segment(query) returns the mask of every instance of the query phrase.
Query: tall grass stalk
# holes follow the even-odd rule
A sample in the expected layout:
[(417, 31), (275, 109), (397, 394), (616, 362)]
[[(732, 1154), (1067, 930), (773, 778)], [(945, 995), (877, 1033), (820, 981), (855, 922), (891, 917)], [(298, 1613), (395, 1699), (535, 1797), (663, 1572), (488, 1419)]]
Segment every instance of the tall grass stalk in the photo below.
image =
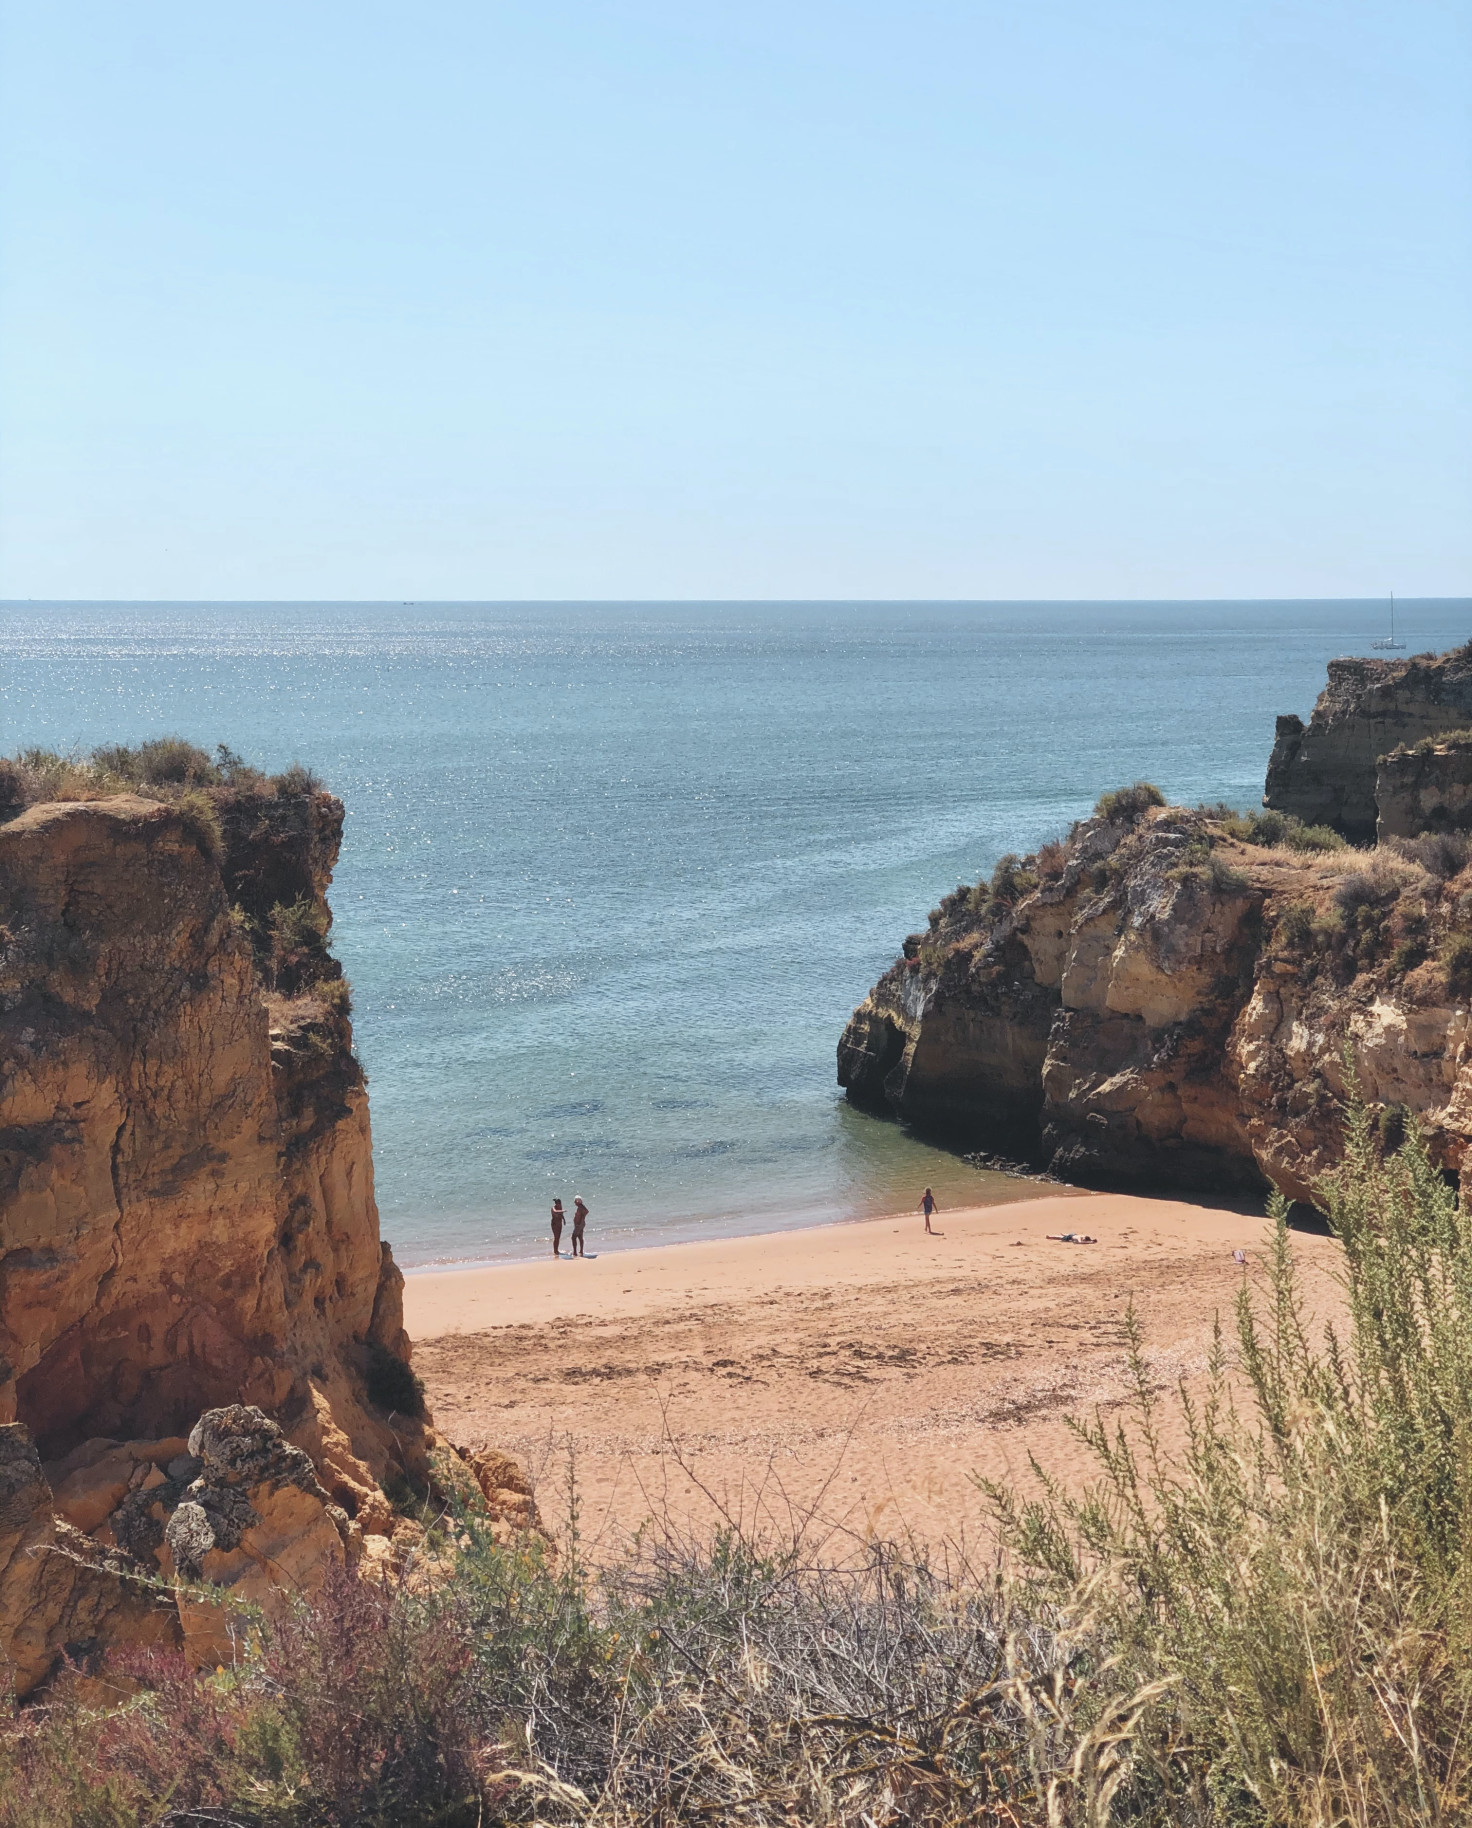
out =
[(1328, 1326), (1316, 1344), (1303, 1310), (1284, 1201), (1272, 1201), (1274, 1229), (1261, 1286), (1239, 1291), (1234, 1365), (1218, 1331), (1203, 1396), (1176, 1395), (1184, 1447), (1165, 1451), (1161, 1397), (1152, 1384), (1136, 1318), (1128, 1324), (1133, 1396), (1126, 1419), (1074, 1424), (1099, 1473), (1089, 1490), (1069, 1493), (1036, 1466), (1042, 1493), (1027, 1501), (991, 1485), (992, 1501), (1038, 1605), (1065, 1605), (1089, 1591), (1099, 1641), (1111, 1649), (1121, 1681), (1169, 1684), (1138, 1725), (1140, 1767), (1153, 1762), (1167, 1798), (1209, 1810), (1208, 1820), (1377, 1828), (1427, 1828), (1468, 1819), (1469, 1789), (1468, 1543), (1472, 1516), (1472, 1227), (1414, 1128), (1396, 1154), (1382, 1160), (1368, 1111), (1353, 1107), (1343, 1163), (1320, 1192), (1343, 1249), (1348, 1336)]

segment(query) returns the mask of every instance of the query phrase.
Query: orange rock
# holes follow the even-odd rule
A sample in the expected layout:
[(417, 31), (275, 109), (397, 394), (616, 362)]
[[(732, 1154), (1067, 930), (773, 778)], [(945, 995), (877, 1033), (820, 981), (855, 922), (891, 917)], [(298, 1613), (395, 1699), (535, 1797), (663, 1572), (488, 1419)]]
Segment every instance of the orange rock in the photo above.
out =
[[(189, 1449), (200, 1461), (200, 1472), (183, 1492), (164, 1526), (164, 1546), (180, 1585), (178, 1604), (186, 1654), (197, 1668), (224, 1661), (248, 1605), (272, 1616), (294, 1597), (308, 1597), (320, 1588), (329, 1567), (345, 1565), (349, 1519), (329, 1500), (306, 1453), (286, 1442), (278, 1426), (256, 1409), (236, 1404), (207, 1412), (190, 1436)], [(216, 1602), (199, 1589), (220, 1589), (223, 1598)]]
[(22, 1699), (69, 1662), (86, 1666), (105, 1646), (176, 1647), (182, 1642), (177, 1615), (170, 1601), (138, 1579), (139, 1569), (127, 1556), (107, 1552), (54, 1513), (51, 1490), (28, 1432), (21, 1423), (0, 1424), (0, 1670), (12, 1691)]
[[(43, 1679), (83, 1614), (105, 1624), (104, 1576), (58, 1575), (65, 1557), (29, 1554), (75, 1527), (93, 1557), (164, 1569), (184, 1490), (197, 1479), (182, 1438), (206, 1410), (252, 1404), (302, 1448), (318, 1489), (279, 1480), (244, 1496), (259, 1520), (227, 1548), (217, 1539), (198, 1565), (232, 1592), (270, 1584), (272, 1566), (288, 1584), (396, 1523), (381, 1486), (392, 1473), (428, 1483), (433, 1434), (423, 1422), (378, 1413), (364, 1381), (371, 1349), (408, 1357), (399, 1272), (378, 1232), (366, 1090), (341, 1000), (318, 992), (339, 969), (327, 954), (266, 960), (251, 945), (274, 905), (313, 899), (321, 931), (331, 922), (324, 897), (340, 839), (343, 809), (329, 794), (295, 789), (222, 796), (223, 858), (195, 819), (138, 795), (33, 807), (0, 826), (0, 1389), (0, 1423), (24, 1424), (10, 1449), (19, 1480), (0, 1530), (0, 1652), (29, 1684)], [(36, 1450), (56, 1470), (56, 1510)]]

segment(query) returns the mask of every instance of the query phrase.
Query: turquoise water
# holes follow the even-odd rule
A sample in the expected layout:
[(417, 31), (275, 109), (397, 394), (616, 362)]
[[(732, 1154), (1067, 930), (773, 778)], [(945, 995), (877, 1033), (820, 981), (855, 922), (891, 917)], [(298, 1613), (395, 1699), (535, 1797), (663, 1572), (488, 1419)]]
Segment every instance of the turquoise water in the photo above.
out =
[[(1178, 800), (1258, 801), (1277, 711), (1309, 712), (1331, 655), (1368, 651), (1385, 609), (1371, 603), (1116, 605), (8, 605), (0, 629), (0, 747), (78, 747), (175, 731), (274, 769), (299, 758), (344, 798), (349, 816), (335, 888), (335, 945), (354, 986), (357, 1045), (370, 1077), (379, 1197), (386, 1232), (407, 1264), (514, 1257), (540, 1248), (551, 1193), (588, 1198), (593, 1246), (803, 1223), (913, 1204), (927, 1179), (945, 1201), (979, 1185), (974, 1172), (843, 1104), (834, 1085), (834, 1047), (848, 1013), (942, 892), (1067, 826), (1106, 788), (1147, 776)], [(1472, 633), (1472, 602), (1401, 605), (1410, 651), (1459, 643)]]

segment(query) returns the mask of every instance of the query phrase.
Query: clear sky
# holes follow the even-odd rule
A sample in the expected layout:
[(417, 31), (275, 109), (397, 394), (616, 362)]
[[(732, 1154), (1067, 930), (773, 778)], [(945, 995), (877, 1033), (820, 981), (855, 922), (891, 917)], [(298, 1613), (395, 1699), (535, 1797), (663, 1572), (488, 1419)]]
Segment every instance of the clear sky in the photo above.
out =
[(250, 0), (0, 0), (0, 596), (118, 598), (1024, 597), (1459, 594), (1472, 589), (1472, 10), (1466, 0), (574, 0)]

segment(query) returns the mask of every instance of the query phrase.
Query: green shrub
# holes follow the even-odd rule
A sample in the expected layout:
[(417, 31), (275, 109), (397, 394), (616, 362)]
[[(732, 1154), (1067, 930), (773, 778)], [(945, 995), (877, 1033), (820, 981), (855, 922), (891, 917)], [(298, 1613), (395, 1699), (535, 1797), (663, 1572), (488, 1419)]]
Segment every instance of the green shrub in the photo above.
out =
[(1355, 871), (1341, 879), (1334, 892), (1334, 903), (1341, 912), (1353, 918), (1363, 908), (1380, 909), (1397, 897), (1404, 885), (1402, 878), (1378, 862), (1368, 868)]
[(1294, 821), (1282, 840), (1288, 848), (1305, 853), (1327, 853), (1347, 849), (1347, 843), (1345, 838), (1328, 826), (1318, 825), (1302, 825)]
[(304, 898), (293, 904), (285, 905), (278, 903), (273, 906), (270, 918), (270, 929), (274, 946), (283, 952), (320, 945), (328, 930), (327, 914), (320, 904), (309, 898)]
[(1027, 867), (1022, 859), (1015, 854), (1009, 852), (999, 860), (989, 881), (992, 897), (1011, 905), (1022, 899), (1039, 885), (1036, 871)]
[(1081, 1496), (1049, 1481), (1033, 1501), (989, 1486), (1002, 1526), (1039, 1602), (1084, 1608), (1117, 1659), (1114, 1679), (1125, 1694), (1143, 1682), (1162, 1685), (1139, 1724), (1171, 1803), (1149, 1819), (1367, 1828), (1427, 1828), (1466, 1818), (1472, 1755), (1464, 1725), (1472, 1700), (1466, 1594), (1472, 1551), (1472, 1222), (1436, 1170), (1415, 1127), (1387, 1160), (1365, 1107), (1352, 1107), (1344, 1163), (1317, 1194), (1343, 1248), (1350, 1331), (1314, 1346), (1300, 1297), (1284, 1199), (1272, 1199), (1273, 1235), (1261, 1297), (1244, 1281), (1237, 1305), (1237, 1373), (1248, 1400), (1244, 1406), (1219, 1336), (1202, 1400), (1179, 1399), (1182, 1450), (1165, 1452), (1160, 1394), (1133, 1313), (1127, 1331), (1134, 1389), (1130, 1427), (1098, 1419), (1074, 1424), (1101, 1477)]
[(308, 797), (323, 791), (323, 784), (320, 777), (300, 763), (295, 763), (271, 780), (278, 795), (282, 797)]
[(1223, 805), (1200, 809), (1237, 841), (1260, 846), (1281, 846), (1304, 853), (1332, 852), (1346, 848), (1346, 839), (1327, 826), (1305, 825), (1294, 816), (1270, 809), (1237, 812)]
[(1458, 933), (1449, 937), (1441, 949), (1440, 960), (1445, 970), (1449, 989), (1453, 994), (1460, 996), (1472, 996), (1472, 934)]
[(212, 798), (206, 791), (191, 789), (181, 794), (175, 804), (185, 829), (198, 845), (202, 853), (213, 861), (218, 862), (223, 854), (224, 842), (219, 812)]
[(1096, 803), (1093, 817), (1113, 822), (1137, 822), (1149, 809), (1166, 805), (1165, 795), (1153, 783), (1138, 781), (1130, 786), (1104, 793)]
[(26, 777), (18, 762), (7, 758), (0, 758), (0, 812), (8, 816), (26, 803)]
[(1180, 854), (1180, 859), (1168, 873), (1172, 879), (1184, 882), (1194, 882), (1222, 893), (1236, 893), (1250, 887), (1249, 878), (1213, 850), (1211, 838), (1203, 833), (1190, 839)]
[(396, 1413), (412, 1419), (422, 1418), (426, 1409), (423, 1383), (408, 1364), (377, 1342), (369, 1345), (365, 1377), (366, 1390), (371, 1403), (385, 1413)]
[(1344, 946), (1349, 938), (1349, 929), (1341, 911), (1331, 906), (1324, 914), (1314, 919), (1312, 923), (1312, 937), (1316, 946), (1334, 950)]
[(1224, 893), (1236, 893), (1247, 889), (1250, 885), (1247, 875), (1230, 864), (1221, 856), (1213, 851), (1206, 866), (1207, 876), (1214, 890)]
[(314, 988), (314, 993), (321, 1002), (334, 1012), (344, 1017), (350, 1016), (352, 1008), (350, 981), (344, 976), (323, 978)]
[(1423, 963), (1428, 955), (1428, 948), (1422, 939), (1406, 939), (1397, 944), (1390, 962), (1390, 969), (1397, 975), (1403, 975), (1413, 970)]
[(204, 750), (180, 737), (163, 737), (146, 741), (135, 746), (107, 745), (93, 750), (91, 759), (94, 767), (103, 774), (130, 785), (157, 786), (212, 786), (220, 783), (220, 770)]
[(1409, 750), (1404, 747), (1394, 753), (1404, 754), (1409, 753), (1425, 754), (1439, 747), (1472, 744), (1472, 728), (1459, 728), (1420, 738)]
[(968, 906), (988, 919), (997, 919), (1038, 887), (1039, 875), (1015, 853), (1006, 853), (996, 864), (988, 883), (978, 885), (969, 893)]
[(1277, 937), (1284, 946), (1303, 950), (1312, 943), (1314, 919), (1314, 905), (1309, 902), (1300, 900), (1286, 904), (1279, 915), (1276, 928)]
[(1466, 865), (1472, 852), (1466, 834), (1451, 832), (1428, 832), (1413, 838), (1393, 838), (1387, 841), (1388, 848), (1438, 879), (1447, 880), (1458, 875)]

